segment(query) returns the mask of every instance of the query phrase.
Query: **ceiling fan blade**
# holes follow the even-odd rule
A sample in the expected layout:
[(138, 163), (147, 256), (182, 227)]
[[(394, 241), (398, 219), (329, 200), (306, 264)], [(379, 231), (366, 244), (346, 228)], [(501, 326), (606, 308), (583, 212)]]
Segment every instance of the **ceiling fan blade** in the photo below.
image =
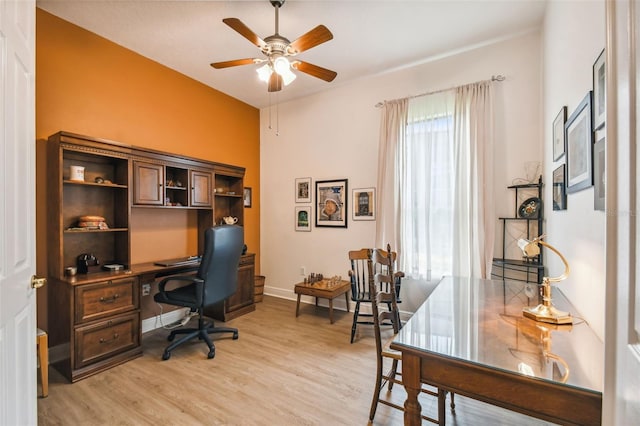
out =
[(333, 81), (336, 78), (337, 74), (336, 72), (304, 61), (295, 61), (291, 64), (295, 69), (326, 81), (329, 82)]
[(222, 20), (226, 24), (259, 48), (261, 49), (266, 48), (266, 43), (250, 29), (246, 25), (236, 18), (226, 18)]
[(255, 63), (255, 60), (252, 58), (244, 58), (246, 59), (241, 59), (219, 62), (212, 63), (210, 64), (214, 69), (219, 69), (237, 66), (251, 64)]
[(290, 43), (287, 50), (289, 54), (294, 55), (302, 52), (328, 41), (332, 39), (333, 37), (332, 33), (323, 25), (318, 25), (318, 26), (301, 36), (297, 39)]
[(278, 73), (274, 72), (273, 72), (270, 77), (268, 85), (268, 92), (276, 92), (281, 90), (283, 85), (283, 79)]

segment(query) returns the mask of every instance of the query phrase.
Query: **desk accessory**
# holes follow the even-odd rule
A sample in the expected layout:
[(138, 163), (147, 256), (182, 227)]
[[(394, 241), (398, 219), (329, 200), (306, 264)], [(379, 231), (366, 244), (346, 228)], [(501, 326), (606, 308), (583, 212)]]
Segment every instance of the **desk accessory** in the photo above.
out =
[(533, 319), (537, 321), (555, 324), (573, 324), (571, 313), (560, 311), (553, 306), (551, 296), (551, 282), (560, 282), (564, 280), (568, 277), (570, 270), (568, 263), (564, 256), (554, 247), (541, 240), (546, 235), (542, 235), (530, 241), (526, 239), (518, 239), (518, 246), (522, 251), (525, 257), (530, 258), (539, 256), (540, 252), (539, 244), (548, 248), (559, 256), (564, 264), (565, 268), (564, 272), (559, 277), (550, 277), (544, 276), (542, 280), (543, 294), (543, 302), (535, 307), (525, 307), (523, 310), (523, 316)]
[(89, 253), (85, 253), (77, 256), (77, 272), (84, 274), (88, 273), (89, 266), (95, 266), (100, 264), (99, 260), (98, 260), (94, 254)]

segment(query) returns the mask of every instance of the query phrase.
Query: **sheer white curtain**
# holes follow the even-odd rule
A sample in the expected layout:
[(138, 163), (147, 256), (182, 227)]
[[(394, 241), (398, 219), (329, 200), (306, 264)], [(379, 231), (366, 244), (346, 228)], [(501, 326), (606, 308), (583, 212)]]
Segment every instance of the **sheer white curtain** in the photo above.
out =
[(452, 273), (457, 276), (486, 278), (490, 276), (493, 253), (495, 219), (493, 193), (493, 116), (491, 84), (488, 80), (456, 88), (454, 123), (454, 145), (456, 150), (455, 171), (457, 178), (454, 202), (454, 221), (455, 225), (454, 242), (454, 267)]
[(398, 100), (385, 102), (382, 108), (382, 112), (378, 158), (378, 175), (377, 180), (378, 196), (377, 205), (378, 219), (376, 223), (376, 247), (382, 248), (386, 247), (387, 243), (391, 244), (392, 250), (397, 251), (400, 258), (402, 249), (399, 237), (399, 219), (401, 208), (399, 188), (399, 178), (398, 174), (400, 170), (397, 166), (397, 153), (398, 146), (404, 138), (407, 120), (407, 109), (408, 103), (407, 99)]
[(380, 142), (378, 179), (379, 197), (376, 245), (383, 248), (388, 241), (397, 248), (400, 256), (400, 269), (413, 278), (427, 280), (438, 279), (443, 275), (485, 278), (489, 276), (493, 249), (494, 217), (492, 186), (492, 136), (493, 120), (490, 82), (481, 82), (437, 93), (386, 103), (384, 107)]

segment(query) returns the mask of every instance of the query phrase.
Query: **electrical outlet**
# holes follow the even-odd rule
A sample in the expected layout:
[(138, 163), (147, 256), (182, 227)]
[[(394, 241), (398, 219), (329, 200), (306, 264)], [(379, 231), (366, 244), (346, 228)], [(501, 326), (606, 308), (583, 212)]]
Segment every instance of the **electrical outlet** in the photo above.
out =
[(146, 296), (150, 295), (150, 291), (151, 291), (149, 282), (147, 283), (142, 285), (142, 296)]
[(306, 271), (304, 266), (301, 266), (300, 269), (300, 274), (301, 276), (305, 276), (306, 275)]

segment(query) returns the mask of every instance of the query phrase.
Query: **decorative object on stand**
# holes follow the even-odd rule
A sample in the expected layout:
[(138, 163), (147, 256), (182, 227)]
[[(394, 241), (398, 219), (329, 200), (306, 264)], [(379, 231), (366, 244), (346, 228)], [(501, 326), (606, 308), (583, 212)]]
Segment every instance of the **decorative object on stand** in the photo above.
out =
[(252, 206), (252, 188), (250, 187), (245, 187), (243, 190), (243, 206), (246, 208), (251, 208)]
[(371, 187), (372, 188), (365, 188), (353, 189), (352, 198), (352, 202), (353, 206), (352, 211), (353, 215), (352, 216), (353, 220), (375, 220), (375, 208), (376, 204), (375, 195), (375, 188)]
[(593, 135), (591, 123), (591, 115), (592, 93), (590, 90), (568, 120), (565, 126), (565, 132), (567, 143), (567, 193), (573, 193), (591, 187), (593, 184), (592, 162), (593, 140)]
[(552, 190), (553, 200), (553, 210), (567, 210), (566, 187), (566, 168), (565, 163), (556, 168), (553, 172), (552, 182), (553, 186)]
[(311, 201), (311, 177), (305, 178), (295, 178), (295, 203), (301, 203), (305, 202), (310, 203)]
[(263, 40), (237, 18), (224, 18), (223, 22), (259, 48), (266, 58), (248, 58), (212, 63), (212, 67), (218, 69), (251, 64), (265, 64), (256, 70), (260, 80), (268, 83), (268, 92), (277, 92), (295, 80), (296, 74), (291, 70), (294, 69), (329, 82), (333, 81), (337, 75), (336, 72), (299, 60), (289, 61), (288, 57), (292, 57), (332, 39), (334, 35), (323, 25), (319, 25), (292, 42), (279, 34), (279, 10), (286, 0), (269, 0), (275, 10), (275, 34), (267, 37)]
[(295, 231), (299, 231), (310, 232), (311, 230), (311, 206), (296, 206), (295, 209)]
[(541, 206), (541, 200), (537, 197), (532, 197), (527, 199), (522, 203), (518, 209), (518, 213), (519, 217), (524, 218), (536, 218), (539, 214)]
[(594, 207), (595, 210), (605, 211), (605, 187), (606, 189), (605, 181), (606, 161), (605, 163), (606, 155), (606, 146), (605, 142), (606, 136), (606, 132), (604, 128), (597, 131), (596, 132), (594, 148)]
[(553, 122), (553, 157), (554, 161), (558, 160), (565, 154), (566, 150), (566, 142), (564, 129), (567, 117), (567, 107), (563, 106), (560, 111), (557, 115)]
[(603, 49), (593, 65), (593, 132), (605, 125), (606, 111), (606, 61), (605, 50)]
[(315, 227), (340, 227), (347, 228), (347, 191), (348, 179), (340, 179), (331, 181), (316, 181), (316, 202)]
[(540, 245), (546, 247), (558, 255), (562, 261), (565, 267), (564, 273), (557, 277), (552, 277), (544, 276), (542, 280), (542, 302), (535, 307), (525, 307), (523, 310), (523, 316), (533, 319), (537, 321), (555, 324), (573, 324), (571, 313), (560, 311), (553, 306), (551, 294), (551, 282), (560, 282), (564, 280), (568, 277), (570, 270), (568, 263), (564, 256), (554, 247), (542, 240), (546, 235), (541, 235), (530, 241), (526, 239), (518, 239), (518, 246), (522, 251), (525, 257), (529, 258), (533, 258), (540, 255)]

